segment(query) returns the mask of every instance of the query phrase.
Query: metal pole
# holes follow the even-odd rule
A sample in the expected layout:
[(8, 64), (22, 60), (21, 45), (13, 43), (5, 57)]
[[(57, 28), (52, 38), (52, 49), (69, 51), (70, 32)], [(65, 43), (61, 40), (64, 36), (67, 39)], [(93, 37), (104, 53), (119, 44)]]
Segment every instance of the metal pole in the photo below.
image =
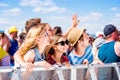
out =
[(119, 69), (120, 65), (119, 67), (116, 63), (112, 63), (114, 64), (114, 67), (116, 71), (118, 78), (118, 80), (120, 80), (120, 67)]
[(89, 65), (88, 69), (90, 72), (92, 80), (97, 80), (97, 78), (94, 67), (91, 65)]
[(57, 67), (59, 68), (56, 68), (56, 71), (59, 77), (59, 80), (64, 80), (64, 77), (62, 72), (62, 68), (61, 67)]

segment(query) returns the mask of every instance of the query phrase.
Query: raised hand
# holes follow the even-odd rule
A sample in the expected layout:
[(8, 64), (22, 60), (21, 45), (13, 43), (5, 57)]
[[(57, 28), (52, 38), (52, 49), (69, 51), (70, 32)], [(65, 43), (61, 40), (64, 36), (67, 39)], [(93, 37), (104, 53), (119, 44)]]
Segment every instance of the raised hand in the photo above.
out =
[(79, 24), (80, 20), (78, 20), (78, 16), (76, 14), (72, 16), (72, 23), (73, 27), (75, 27)]

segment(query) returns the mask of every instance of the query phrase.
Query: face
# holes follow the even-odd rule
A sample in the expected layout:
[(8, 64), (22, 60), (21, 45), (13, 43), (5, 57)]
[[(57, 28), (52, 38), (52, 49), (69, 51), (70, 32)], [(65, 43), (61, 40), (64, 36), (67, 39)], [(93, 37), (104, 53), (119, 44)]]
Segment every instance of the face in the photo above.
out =
[(9, 43), (9, 40), (7, 34), (6, 36), (5, 34), (3, 38), (1, 38), (2, 45), (6, 45), (4, 44)]
[(46, 37), (46, 34), (44, 34), (36, 38), (36, 43), (39, 48), (44, 48), (50, 44), (50, 39), (47, 35)]
[(13, 38), (17, 38), (17, 36), (18, 32), (13, 32), (12, 31), (11, 36), (13, 36)]
[(49, 37), (52, 36), (52, 32), (51, 27), (49, 24), (46, 24), (46, 32)]
[(90, 39), (87, 33), (85, 32), (83, 32), (83, 45), (86, 46), (90, 45)]
[(117, 29), (116, 31), (111, 34), (114, 36), (115, 40), (118, 40), (119, 38), (119, 33)]
[(68, 40), (66, 38), (62, 37), (57, 41), (57, 42), (54, 49), (55, 50), (59, 52), (64, 53), (67, 51), (68, 47)]

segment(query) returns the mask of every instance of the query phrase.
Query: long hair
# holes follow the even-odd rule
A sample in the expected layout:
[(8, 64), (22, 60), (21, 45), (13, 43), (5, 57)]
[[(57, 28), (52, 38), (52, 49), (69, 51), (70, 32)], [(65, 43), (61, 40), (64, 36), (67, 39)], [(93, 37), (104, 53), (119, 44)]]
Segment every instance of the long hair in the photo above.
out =
[(37, 25), (39, 26), (32, 27), (27, 34), (25, 39), (21, 46), (20, 47), (18, 51), (19, 53), (20, 51), (20, 54), (24, 55), (28, 50), (36, 46), (35, 39), (45, 33), (45, 27), (42, 25)]
[(55, 52), (53, 47), (61, 37), (64, 37), (61, 35), (55, 35), (51, 37), (50, 40), (50, 45), (46, 46), (45, 50), (44, 48), (44, 53), (46, 56), (46, 58), (48, 54), (49, 54), (53, 55)]

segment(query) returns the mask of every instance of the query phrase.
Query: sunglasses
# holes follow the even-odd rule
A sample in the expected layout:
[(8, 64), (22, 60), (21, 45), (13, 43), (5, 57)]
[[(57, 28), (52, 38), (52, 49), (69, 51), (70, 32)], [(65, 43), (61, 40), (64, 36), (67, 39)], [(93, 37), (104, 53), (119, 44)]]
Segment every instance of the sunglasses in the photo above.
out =
[(66, 44), (67, 46), (69, 43), (69, 41), (67, 39), (66, 41), (62, 41), (55, 43), (58, 44), (59, 44), (63, 46)]

